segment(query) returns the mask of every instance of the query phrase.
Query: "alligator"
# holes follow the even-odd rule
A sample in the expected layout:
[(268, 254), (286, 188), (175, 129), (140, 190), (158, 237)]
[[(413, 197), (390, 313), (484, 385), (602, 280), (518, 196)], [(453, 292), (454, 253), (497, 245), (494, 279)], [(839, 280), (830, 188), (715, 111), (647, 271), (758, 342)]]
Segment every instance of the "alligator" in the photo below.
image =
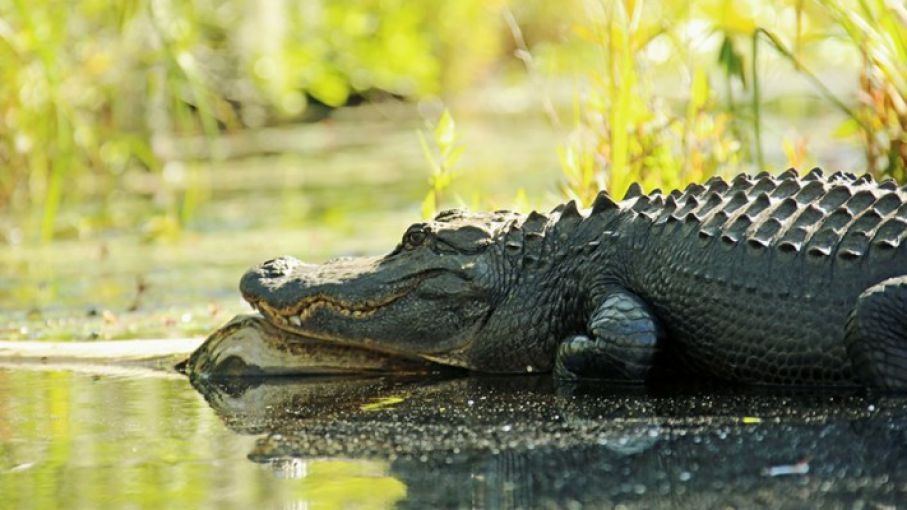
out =
[(895, 181), (837, 172), (827, 175), (817, 168), (801, 175), (793, 169), (778, 174), (738, 175), (729, 181), (718, 177), (664, 194), (657, 189), (647, 194), (635, 183), (620, 202), (601, 191), (589, 208), (580, 209), (573, 200), (544, 213), (441, 211), (432, 220), (411, 224), (394, 250), (385, 256), (334, 259), (318, 266), (285, 256), (267, 261), (244, 274), (239, 285), (243, 297), (279, 329), (328, 343), (492, 373), (553, 372), (558, 379), (596, 379), (629, 384), (698, 375), (734, 383), (769, 385), (863, 386), (891, 390), (907, 389), (907, 187), (899, 189)]

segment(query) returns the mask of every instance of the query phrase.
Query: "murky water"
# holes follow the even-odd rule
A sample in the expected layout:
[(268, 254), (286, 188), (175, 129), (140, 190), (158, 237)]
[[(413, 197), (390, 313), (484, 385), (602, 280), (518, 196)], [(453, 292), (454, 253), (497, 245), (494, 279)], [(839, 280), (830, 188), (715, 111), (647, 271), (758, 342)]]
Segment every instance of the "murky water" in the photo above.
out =
[(115, 377), (65, 372), (0, 370), (0, 508), (20, 509), (71, 508), (347, 508), (351, 507), (382, 508), (405, 497), (405, 485), (390, 474), (388, 464), (379, 460), (352, 461), (328, 458), (301, 460), (291, 469), (248, 460), (257, 443), (254, 435), (238, 434), (225, 426), (216, 413), (183, 377)]
[(631, 389), (555, 386), (547, 376), (491, 378), (453, 376), (430, 379), (368, 378), (302, 378), (192, 385), (182, 377), (119, 377), (72, 372), (0, 370), (0, 508), (534, 508), (609, 507), (644, 508), (754, 508), (894, 508), (907, 497), (907, 398), (843, 393), (764, 393), (716, 388), (657, 390), (647, 394)]

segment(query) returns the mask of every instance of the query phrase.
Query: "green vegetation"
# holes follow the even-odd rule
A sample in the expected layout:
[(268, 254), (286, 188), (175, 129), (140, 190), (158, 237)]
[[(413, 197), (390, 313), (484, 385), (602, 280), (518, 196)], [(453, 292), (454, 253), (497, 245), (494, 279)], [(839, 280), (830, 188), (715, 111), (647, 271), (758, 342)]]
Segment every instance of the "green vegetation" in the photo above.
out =
[[(836, 134), (861, 144), (867, 172), (904, 179), (907, 155), (907, 8), (895, 0), (777, 0), (770, 2), (640, 0), (567, 2), (450, 0), (419, 2), (363, 0), (258, 3), (249, 0), (172, 2), (130, 1), (111, 5), (95, 0), (79, 0), (63, 9), (56, 2), (0, 1), (0, 164), (0, 210), (11, 212), (23, 226), (24, 238), (48, 240), (70, 229), (78, 234), (120, 225), (109, 203), (131, 171), (159, 176), (152, 207), (142, 223), (150, 238), (170, 237), (190, 222), (209, 197), (212, 169), (224, 160), (214, 141), (226, 133), (318, 120), (342, 105), (396, 99), (417, 100), (439, 95), (469, 111), (469, 98), (500, 86), (523, 88), (539, 99), (532, 103), (556, 126), (571, 100), (551, 92), (560, 83), (576, 83), (572, 101), (574, 131), (560, 151), (565, 193), (586, 202), (602, 185), (618, 195), (636, 179), (647, 187), (671, 188), (718, 173), (770, 167), (764, 151), (785, 152), (790, 163), (806, 163), (809, 143), (803, 135), (766, 148), (766, 115), (788, 115), (765, 94), (765, 82), (781, 74), (810, 83), (809, 95), (848, 117)], [(450, 177), (447, 149), (436, 140), (429, 197), (424, 200), (423, 212), (436, 208)], [(60, 225), (61, 212), (88, 203), (94, 205), (67, 225)], [(204, 140), (202, 150), (185, 152), (183, 139), (198, 135)], [(207, 165), (186, 164), (200, 157)]]
[[(395, 96), (412, 99), (467, 86), (502, 56), (494, 2), (397, 1), (275, 2), (266, 7), (250, 0), (173, 2), (129, 1), (111, 5), (95, 0), (80, 0), (62, 7), (58, 2), (3, 0), (0, 4), (0, 144), (0, 211), (26, 211), (26, 236), (49, 240), (61, 229), (57, 222), (61, 208), (101, 199), (101, 211), (86, 220), (107, 228), (116, 222), (104, 202), (118, 190), (130, 168), (162, 176), (163, 183), (150, 232), (171, 232), (174, 223), (186, 224), (205, 196), (204, 172), (188, 176), (191, 185), (169, 186), (170, 176), (183, 174), (180, 137), (199, 134), (210, 140), (222, 133), (319, 118), (324, 110), (356, 100)], [(211, 145), (202, 156), (211, 163), (221, 160)], [(459, 29), (470, 25), (468, 34)]]
[[(592, 18), (592, 24), (582, 33), (600, 53), (600, 65), (592, 68), (592, 82), (583, 102), (574, 107), (579, 141), (561, 150), (562, 165), (566, 178), (565, 193), (588, 205), (599, 189), (604, 188), (621, 197), (632, 182), (640, 181), (646, 189), (659, 188), (671, 189), (721, 173), (732, 173), (737, 170), (740, 145), (731, 132), (729, 115), (715, 108), (707, 73), (702, 65), (691, 65), (691, 78), (685, 109), (673, 108), (651, 91), (652, 80), (641, 60), (649, 45), (663, 36), (673, 51), (682, 51), (683, 42), (672, 35), (659, 19), (643, 19), (642, 1), (606, 4)], [(679, 11), (678, 4), (665, 4), (667, 8)], [(671, 12), (672, 18), (683, 13)]]
[[(601, 4), (580, 33), (593, 45), (599, 64), (587, 72), (592, 85), (574, 109), (578, 136), (561, 151), (565, 195), (587, 203), (602, 186), (619, 196), (636, 180), (648, 188), (676, 188), (717, 174), (728, 175), (741, 170), (781, 170), (766, 162), (763, 137), (765, 100), (761, 85), (768, 61), (810, 84), (813, 94), (846, 117), (836, 135), (861, 140), (866, 156), (865, 170), (879, 177), (891, 176), (903, 180), (905, 161), (905, 73), (907, 69), (907, 10), (895, 2), (871, 1), (774, 2), (760, 5), (744, 2), (710, 1), (687, 4), (669, 1), (627, 1)], [(825, 66), (820, 47), (830, 40), (847, 43), (835, 49), (860, 53), (863, 68), (859, 78), (850, 75), (853, 98), (841, 99), (813, 69)], [(686, 96), (666, 98), (654, 92), (659, 63), (652, 60), (655, 45), (666, 46), (689, 86)], [(783, 148), (789, 166), (804, 166), (807, 152), (804, 141), (783, 140)], [(724, 82), (723, 102), (711, 85), (722, 77)], [(721, 38), (720, 47), (706, 51), (708, 39)], [(698, 26), (699, 40), (688, 29)]]
[(457, 145), (455, 123), (449, 110), (445, 109), (434, 129), (434, 144), (437, 150), (432, 150), (422, 131), (418, 132), (424, 155), (431, 168), (430, 189), (422, 203), (422, 218), (430, 218), (437, 212), (437, 204), (441, 203), (443, 194), (451, 184), (455, 167), (462, 153), (462, 147)]
[(849, 2), (822, 0), (820, 4), (825, 7), (854, 47), (859, 48), (862, 60), (856, 115), (852, 122), (842, 127), (843, 134), (851, 135), (857, 131), (863, 143), (868, 171), (878, 176), (889, 175), (901, 181), (907, 180), (907, 5), (895, 0), (861, 0), (854, 5)]

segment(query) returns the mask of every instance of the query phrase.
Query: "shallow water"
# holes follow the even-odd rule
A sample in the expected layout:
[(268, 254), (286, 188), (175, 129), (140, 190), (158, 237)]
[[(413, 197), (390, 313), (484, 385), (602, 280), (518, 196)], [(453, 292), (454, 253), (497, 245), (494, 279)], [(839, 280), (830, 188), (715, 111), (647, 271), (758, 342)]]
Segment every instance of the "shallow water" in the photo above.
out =
[(72, 372), (0, 370), (0, 508), (386, 508), (466, 507), (479, 508), (659, 507), (892, 508), (907, 497), (907, 398), (870, 396), (854, 393), (769, 393), (707, 387), (643, 391), (554, 385), (548, 376), (494, 378), (453, 376), (425, 379), (377, 378), (296, 378), (192, 385), (183, 377), (124, 377)]

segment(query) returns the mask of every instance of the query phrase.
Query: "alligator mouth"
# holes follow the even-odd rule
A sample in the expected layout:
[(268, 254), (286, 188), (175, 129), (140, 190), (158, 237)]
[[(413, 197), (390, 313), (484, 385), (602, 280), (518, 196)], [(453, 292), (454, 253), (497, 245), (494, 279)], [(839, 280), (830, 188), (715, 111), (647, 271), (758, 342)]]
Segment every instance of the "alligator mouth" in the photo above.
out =
[(283, 326), (291, 326), (304, 331), (304, 323), (313, 315), (321, 309), (343, 317), (353, 319), (366, 319), (407, 296), (423, 282), (432, 276), (432, 271), (406, 278), (388, 293), (381, 297), (359, 301), (350, 301), (330, 295), (319, 293), (308, 296), (288, 307), (277, 308), (272, 306), (264, 299), (257, 299), (246, 296), (247, 300), (253, 307)]
[(269, 316), (286, 324), (290, 324), (297, 327), (302, 327), (303, 323), (319, 310), (326, 310), (341, 316), (357, 319), (364, 319), (369, 317), (407, 295), (413, 289), (408, 289), (404, 292), (393, 294), (381, 300), (368, 300), (357, 303), (343, 301), (331, 296), (321, 295), (310, 296), (301, 301), (291, 309), (275, 309), (263, 301), (251, 302), (252, 306)]

